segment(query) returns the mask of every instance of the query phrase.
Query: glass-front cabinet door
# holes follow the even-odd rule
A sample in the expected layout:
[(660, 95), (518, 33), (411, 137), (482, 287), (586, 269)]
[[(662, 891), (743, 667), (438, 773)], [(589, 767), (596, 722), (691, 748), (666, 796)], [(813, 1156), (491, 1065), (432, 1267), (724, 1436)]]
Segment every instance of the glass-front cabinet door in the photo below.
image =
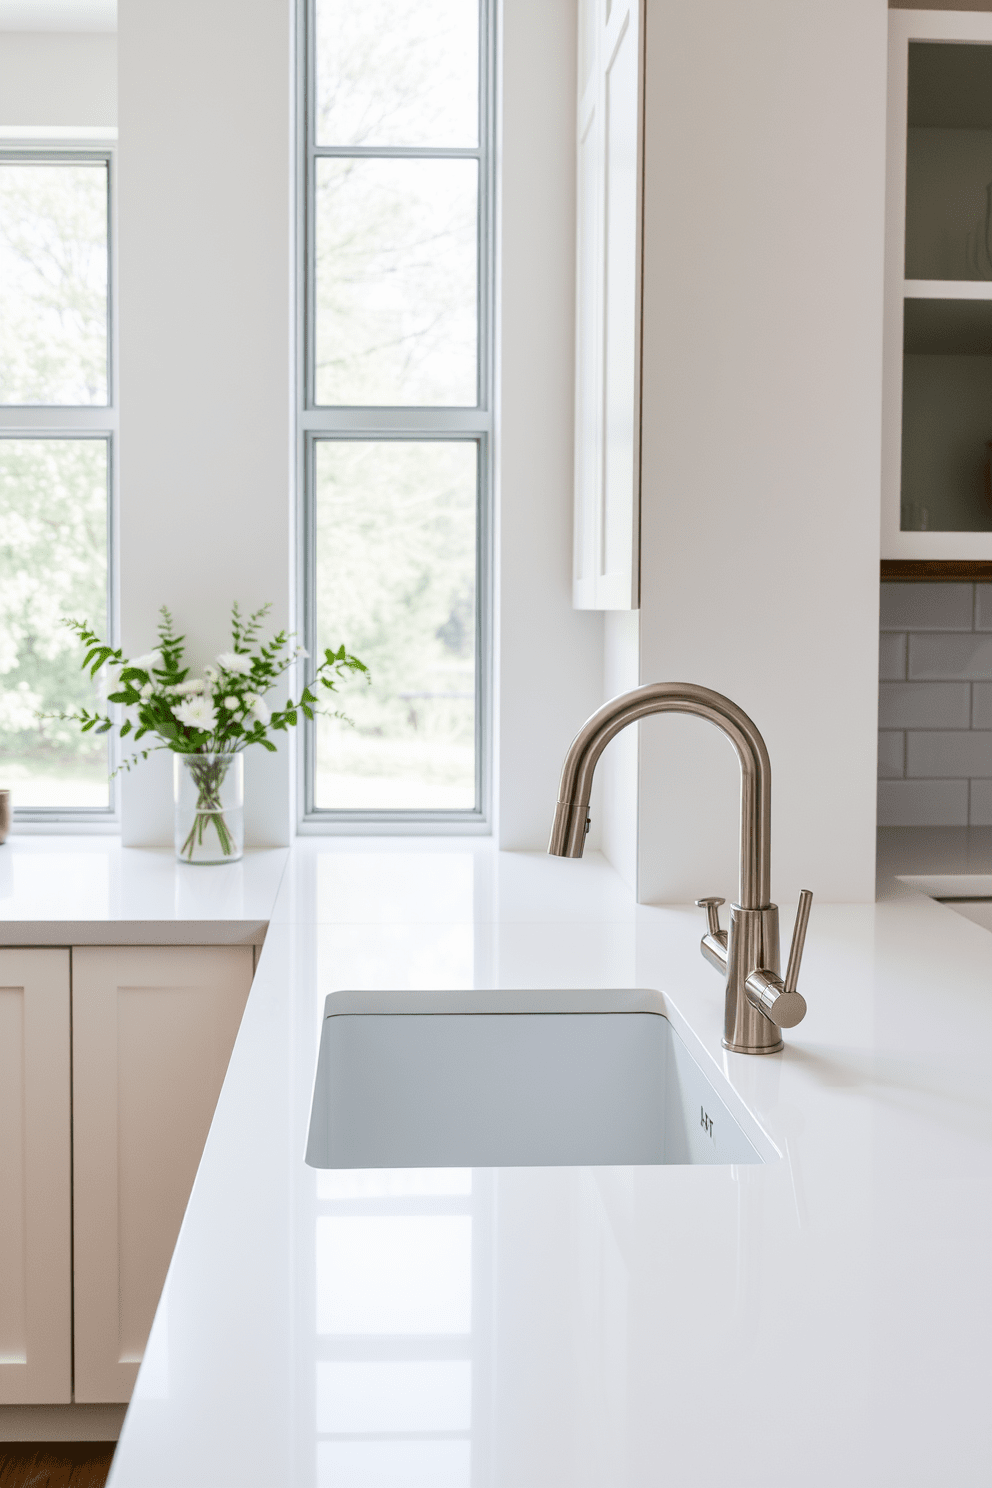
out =
[(992, 14), (893, 10), (890, 14), (890, 36), (882, 559), (992, 560)]

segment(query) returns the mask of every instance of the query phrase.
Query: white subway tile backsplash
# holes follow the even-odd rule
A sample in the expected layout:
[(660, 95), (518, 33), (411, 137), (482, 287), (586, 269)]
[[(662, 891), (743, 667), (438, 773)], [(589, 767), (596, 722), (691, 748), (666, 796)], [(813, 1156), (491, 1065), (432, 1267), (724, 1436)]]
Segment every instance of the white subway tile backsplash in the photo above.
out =
[(965, 583), (928, 583), (882, 583), (881, 588), (881, 630), (886, 631), (911, 630), (956, 631), (971, 631), (973, 618), (973, 586)]
[(904, 780), (900, 781), (878, 781), (878, 822), (880, 826), (964, 826), (968, 824), (968, 782), (963, 780)]
[(907, 733), (906, 774), (908, 778), (939, 777), (956, 779), (992, 778), (992, 732), (968, 731), (912, 732)]
[(976, 584), (975, 629), (981, 631), (992, 631), (992, 584)]
[(992, 683), (980, 683), (973, 684), (972, 727), (976, 729), (992, 729)]
[(973, 826), (987, 827), (992, 826), (992, 781), (988, 780), (972, 781), (969, 824)]
[(992, 635), (910, 634), (909, 642), (908, 677), (915, 680), (941, 679), (992, 680)]
[(901, 779), (904, 775), (905, 736), (903, 732), (890, 731), (881, 731), (879, 735), (878, 762), (878, 779)]
[(931, 826), (992, 826), (992, 583), (882, 584), (879, 665), (878, 821), (880, 825)]
[(879, 671), (880, 680), (903, 680), (906, 676), (907, 637), (905, 633), (890, 633), (884, 632), (880, 634)]
[(936, 683), (886, 682), (879, 685), (879, 725), (880, 729), (917, 728), (946, 728), (967, 729), (970, 722), (970, 690), (967, 683)]

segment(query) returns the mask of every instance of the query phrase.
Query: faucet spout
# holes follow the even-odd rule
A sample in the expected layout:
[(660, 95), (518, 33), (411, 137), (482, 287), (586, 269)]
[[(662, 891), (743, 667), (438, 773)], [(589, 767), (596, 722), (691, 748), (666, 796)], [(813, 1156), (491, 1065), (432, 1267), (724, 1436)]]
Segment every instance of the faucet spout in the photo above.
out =
[(770, 827), (771, 765), (764, 741), (751, 719), (730, 699), (708, 688), (688, 683), (654, 683), (635, 689), (608, 702), (590, 717), (571, 744), (563, 766), (549, 852), (557, 856), (581, 857), (588, 825), (588, 810), (595, 767), (607, 744), (629, 724), (656, 713), (673, 712), (688, 713), (705, 719), (723, 731), (737, 753), (741, 775), (740, 868), (739, 905), (746, 910), (766, 909), (770, 900)]
[(589, 821), (588, 811), (595, 768), (606, 745), (627, 725), (655, 713), (680, 712), (702, 717), (723, 731), (737, 754), (741, 775), (739, 901), (731, 907), (729, 930), (719, 928), (719, 897), (695, 901), (707, 911), (708, 930), (699, 946), (704, 957), (726, 980), (724, 1047), (739, 1053), (768, 1054), (783, 1048), (780, 1030), (800, 1022), (807, 1006), (796, 986), (812, 894), (803, 890), (786, 980), (780, 977), (778, 908), (770, 902), (770, 827), (771, 767), (765, 743), (751, 719), (730, 698), (689, 682), (649, 684), (613, 699), (591, 716), (573, 741), (564, 762), (549, 851), (558, 856), (581, 857)]

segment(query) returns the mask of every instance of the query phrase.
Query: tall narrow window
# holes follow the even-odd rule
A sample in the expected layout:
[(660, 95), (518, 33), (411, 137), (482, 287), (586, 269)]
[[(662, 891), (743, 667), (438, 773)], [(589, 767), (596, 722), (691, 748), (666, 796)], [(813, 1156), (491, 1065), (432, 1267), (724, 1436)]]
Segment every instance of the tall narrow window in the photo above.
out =
[(340, 702), (351, 722), (321, 717), (305, 734), (302, 817), (315, 830), (364, 820), (446, 826), (482, 824), (488, 807), (491, 254), (491, 18), (486, 0), (428, 0), (415, 7), (398, 0), (312, 0), (308, 14), (305, 137), (304, 330), (302, 353), (301, 467), (304, 490), (304, 625), (311, 656), (344, 642), (371, 668), (371, 686), (353, 686)]
[(104, 633), (110, 624), (108, 541), (115, 419), (110, 316), (110, 245), (111, 157), (109, 152), (23, 150), (0, 153), (0, 774), (12, 790), (15, 813), (21, 818), (108, 814), (112, 807), (108, 736), (81, 735), (77, 726), (39, 717), (95, 701), (95, 687), (81, 671), (77, 640), (61, 623), (63, 615), (83, 618)]

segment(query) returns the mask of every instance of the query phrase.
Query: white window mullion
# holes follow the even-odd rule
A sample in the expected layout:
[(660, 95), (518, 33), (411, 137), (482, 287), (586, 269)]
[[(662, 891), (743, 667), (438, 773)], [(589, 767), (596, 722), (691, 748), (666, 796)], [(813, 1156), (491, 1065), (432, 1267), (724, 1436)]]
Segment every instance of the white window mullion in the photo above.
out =
[[(357, 531), (342, 535), (337, 548), (364, 541), (369, 551), (393, 527), (409, 519), (416, 468), (422, 468), (425, 480), (464, 482), (469, 458), (475, 461), (474, 535), (471, 545), (474, 597), (470, 667), (459, 661), (465, 602), (459, 601), (434, 632), (450, 650), (450, 660), (437, 659), (438, 669), (428, 676), (414, 664), (408, 685), (402, 686), (388, 657), (368, 658), (379, 676), (377, 701), (390, 696), (392, 713), (378, 726), (367, 710), (358, 724), (371, 756), (398, 741), (397, 710), (401, 701), (407, 717), (408, 759), (416, 758), (425, 730), (437, 730), (442, 710), (463, 707), (468, 670), (472, 676), (474, 732), (472, 783), (447, 793), (440, 783), (432, 788), (426, 775), (422, 803), (414, 801), (419, 789), (411, 778), (408, 800), (389, 806), (384, 788), (379, 799), (371, 788), (366, 804), (347, 805), (342, 786), (331, 802), (316, 780), (315, 729), (307, 729), (302, 749), (300, 824), (303, 831), (487, 830), (490, 788), (491, 597), (490, 564), (492, 429), (491, 399), (493, 182), (492, 177), (492, 44), (494, 21), (490, 0), (480, 0), (478, 50), (480, 84), (477, 95), (478, 135), (474, 145), (453, 140), (412, 145), (384, 132), (371, 100), (362, 119), (365, 139), (352, 138), (347, 129), (350, 79), (375, 77), (375, 37), (361, 39), (373, 53), (363, 68), (355, 68), (338, 90), (323, 94), (333, 116), (343, 117), (342, 138), (316, 140), (321, 81), (316, 63), (318, 24), (333, 15), (337, 27), (335, 66), (354, 41), (358, 11), (334, 5), (334, 0), (310, 0), (300, 6), (306, 21), (306, 53), (297, 75), (306, 82), (306, 103), (300, 125), (306, 142), (299, 179), (305, 198), (301, 205), (301, 390), (299, 455), (301, 499), (302, 624), (311, 654), (323, 640), (317, 634), (323, 564), (335, 558), (322, 559), (322, 533), (339, 512), (361, 525), (377, 502), (383, 502), (377, 528), (362, 539)], [(383, 277), (376, 279), (374, 269), (366, 275), (368, 315), (382, 311), (375, 298), (390, 295), (390, 274), (414, 274), (411, 285), (430, 283), (433, 220), (429, 213), (417, 220), (417, 181), (437, 183), (437, 255), (456, 242), (446, 224), (444, 191), (456, 189), (460, 177), (442, 172), (444, 163), (474, 162), (475, 404), (434, 403), (409, 406), (345, 400), (341, 395), (358, 386), (350, 373), (334, 372), (329, 381), (318, 365), (319, 311), (317, 274), (340, 272), (341, 256), (328, 258), (320, 236), (331, 220), (336, 228), (363, 201), (373, 213), (378, 187), (394, 193), (397, 212), (407, 211), (412, 228), (393, 252), (386, 239), (370, 242), (369, 254), (385, 253)], [(440, 559), (457, 549), (461, 497), (453, 495), (454, 505), (445, 517), (438, 507)], [(385, 390), (403, 364), (389, 361), (389, 330), (380, 336), (387, 357), (378, 368), (373, 357), (358, 375), (372, 378), (368, 387)], [(318, 175), (326, 192), (334, 192), (335, 216), (318, 221)], [(362, 322), (360, 312), (338, 323), (356, 327), (374, 352), (377, 337)], [(344, 345), (354, 358), (355, 347), (346, 336), (336, 342), (325, 327), (322, 346)], [(345, 628), (339, 638), (360, 655), (363, 648)], [(400, 116), (416, 93), (397, 95)], [(385, 68), (407, 65), (395, 60), (403, 49), (396, 47)], [(335, 579), (335, 596), (347, 593), (343, 569), (341, 582)], [(411, 552), (425, 539), (411, 527)], [(365, 480), (365, 496), (357, 498), (355, 481)], [(352, 252), (352, 244), (344, 234), (342, 253)], [(468, 446), (462, 456), (449, 446), (460, 444)], [(355, 779), (354, 793), (362, 796), (362, 781)], [(329, 446), (339, 441), (346, 445), (335, 454)], [(398, 231), (386, 216), (383, 220), (386, 230)], [(442, 335), (440, 347), (457, 346)], [(367, 769), (369, 760), (356, 757), (356, 764)], [(428, 627), (424, 644), (433, 644)], [(370, 608), (379, 601), (370, 593)], [(434, 165), (443, 173), (429, 174)]]

